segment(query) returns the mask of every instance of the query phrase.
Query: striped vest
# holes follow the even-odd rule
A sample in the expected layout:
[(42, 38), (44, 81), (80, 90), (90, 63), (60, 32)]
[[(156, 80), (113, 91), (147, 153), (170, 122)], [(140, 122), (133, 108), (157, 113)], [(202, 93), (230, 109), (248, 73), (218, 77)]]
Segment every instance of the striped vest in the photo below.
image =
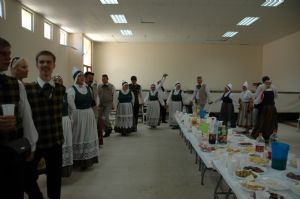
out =
[(18, 81), (15, 78), (0, 74), (0, 115), (3, 115), (2, 108), (2, 104), (15, 104), (14, 116), (15, 114), (17, 122), (16, 129), (17, 130), (3, 130), (6, 132), (1, 132), (0, 135), (0, 143), (5, 143), (11, 140), (19, 138), (23, 136), (22, 120), (19, 115), (19, 110), (18, 112), (19, 106), (20, 96), (19, 85)]
[(37, 145), (37, 149), (42, 149), (49, 148), (56, 144), (63, 144), (64, 139), (63, 135), (62, 124), (63, 100), (64, 95), (66, 90), (64, 86), (55, 83), (55, 88), (53, 88), (51, 98), (46, 97), (41, 88), (37, 82), (35, 82), (30, 84), (26, 85), (26, 90), (29, 102), (31, 106), (33, 119), (34, 123), (39, 135), (39, 139)]

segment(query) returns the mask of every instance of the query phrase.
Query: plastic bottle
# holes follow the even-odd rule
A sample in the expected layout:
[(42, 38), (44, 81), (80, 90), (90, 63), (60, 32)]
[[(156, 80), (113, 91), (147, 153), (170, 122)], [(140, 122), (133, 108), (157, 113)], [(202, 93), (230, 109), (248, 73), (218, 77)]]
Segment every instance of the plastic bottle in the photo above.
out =
[(209, 132), (209, 144), (215, 144), (216, 142), (216, 135), (214, 130), (215, 122), (216, 122), (215, 118), (212, 118), (210, 125)]
[(256, 140), (256, 145), (255, 147), (256, 155), (258, 155), (258, 156), (263, 158), (264, 156), (265, 145), (265, 141), (262, 135), (262, 133), (259, 133), (259, 135)]
[(269, 141), (268, 154), (268, 158), (271, 159), (272, 155), (272, 144), (273, 142), (277, 142), (278, 141), (278, 137), (277, 130), (274, 130), (270, 137), (269, 136)]

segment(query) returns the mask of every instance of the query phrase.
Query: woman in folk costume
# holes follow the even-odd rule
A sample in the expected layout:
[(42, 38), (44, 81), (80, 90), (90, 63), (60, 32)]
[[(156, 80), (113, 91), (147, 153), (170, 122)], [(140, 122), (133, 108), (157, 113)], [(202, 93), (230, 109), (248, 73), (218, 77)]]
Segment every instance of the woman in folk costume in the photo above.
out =
[(228, 127), (235, 127), (234, 110), (234, 105), (236, 102), (232, 97), (232, 85), (233, 84), (229, 83), (225, 86), (223, 96), (221, 97), (214, 102), (217, 102), (222, 101), (219, 120), (224, 122), (223, 123), (223, 124)]
[(181, 90), (181, 84), (180, 82), (176, 82), (175, 85), (175, 89), (171, 91), (167, 100), (167, 104), (169, 107), (169, 124), (172, 128), (173, 129), (178, 129), (179, 127), (179, 126), (175, 118), (175, 115), (176, 111), (182, 111), (183, 107), (183, 103), (187, 98), (184, 92), (184, 91)]
[(259, 93), (259, 94), (255, 100), (256, 102), (254, 103), (260, 104), (260, 112), (258, 116), (258, 119), (254, 128), (251, 134), (251, 136), (256, 138), (261, 132), (266, 142), (268, 142), (269, 138), (272, 133), (278, 129), (277, 112), (275, 105), (275, 100), (278, 96), (277, 89), (273, 86), (271, 81), (269, 77), (265, 76), (268, 78), (264, 81), (264, 83), (258, 87)]
[(241, 127), (245, 128), (246, 133), (248, 133), (249, 129), (253, 128), (252, 127), (252, 119), (253, 101), (253, 96), (252, 92), (248, 89), (248, 84), (249, 83), (245, 82), (242, 87), (243, 91), (240, 94), (239, 99), (239, 103), (240, 105), (238, 119), (237, 124), (240, 128)]
[[(145, 104), (147, 104), (146, 119), (148, 127), (149, 126), (152, 128), (156, 128), (160, 123), (160, 105), (163, 106), (165, 106), (164, 99), (163, 101), (162, 97), (158, 91), (158, 88), (157, 89), (155, 83), (151, 84), (149, 93), (147, 93), (147, 95), (144, 100)], [(161, 86), (157, 86), (159, 87)]]
[(116, 115), (114, 131), (118, 133), (121, 133), (122, 136), (126, 136), (132, 132), (134, 131), (134, 124), (133, 109), (134, 99), (135, 101), (134, 94), (130, 91), (129, 87), (128, 82), (124, 81), (122, 83), (122, 89), (114, 95), (114, 107), (116, 107)]
[[(64, 142), (62, 146), (62, 158), (63, 156), (62, 163), (62, 177), (67, 177), (71, 176), (73, 165), (73, 155), (72, 136), (72, 124), (69, 116), (68, 105), (67, 97), (67, 93), (65, 93), (63, 100), (63, 112), (62, 123), (64, 139)], [(53, 78), (53, 79), (55, 83), (63, 85), (63, 80), (61, 76), (56, 74)]]
[(88, 86), (84, 82), (84, 76), (82, 72), (76, 68), (73, 68), (72, 72), (75, 83), (67, 92), (68, 94), (68, 101), (72, 123), (73, 135), (73, 153), (74, 165), (84, 169), (91, 167), (94, 163), (98, 163), (99, 149), (97, 130), (97, 124), (94, 113), (92, 107), (92, 102), (93, 98), (92, 96), (92, 92)]

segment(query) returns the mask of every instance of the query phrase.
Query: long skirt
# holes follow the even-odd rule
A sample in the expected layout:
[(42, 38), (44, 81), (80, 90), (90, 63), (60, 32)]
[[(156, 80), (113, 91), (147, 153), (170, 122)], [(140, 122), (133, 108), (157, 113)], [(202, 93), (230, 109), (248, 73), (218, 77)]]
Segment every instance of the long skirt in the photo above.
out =
[(255, 138), (258, 137), (259, 133), (262, 133), (263, 137), (264, 137), (265, 141), (268, 141), (270, 136), (273, 132), (275, 129), (277, 132), (278, 127), (277, 112), (275, 105), (264, 105), (262, 108), (255, 126), (251, 134), (251, 136)]
[(73, 155), (72, 136), (72, 124), (70, 119), (69, 116), (63, 116), (62, 121), (63, 132), (64, 138), (64, 143), (62, 146), (62, 169), (62, 176), (64, 177), (68, 177), (70, 176), (72, 172), (73, 162)]
[(228, 127), (235, 127), (234, 111), (234, 107), (232, 103), (225, 103), (223, 102), (221, 106), (220, 117), (220, 121), (223, 121), (223, 124)]
[(146, 114), (146, 118), (147, 124), (149, 126), (155, 127), (159, 125), (160, 123), (160, 106), (159, 101), (155, 100), (157, 101), (150, 101), (149, 100)]
[(73, 153), (74, 165), (83, 168), (91, 167), (94, 163), (98, 163), (99, 149), (98, 137), (97, 132), (97, 125), (94, 113), (91, 107), (88, 109), (77, 109), (75, 113), (73, 124)]
[(176, 111), (182, 111), (182, 102), (180, 101), (170, 101), (169, 108), (169, 125), (172, 126), (177, 126), (178, 124), (175, 118), (175, 115)]
[(250, 106), (249, 108), (250, 104), (249, 102), (242, 102), (241, 105), (237, 123), (239, 127), (243, 127), (247, 129), (251, 129), (252, 127), (252, 121), (253, 123), (252, 116), (252, 112)]
[(133, 107), (132, 103), (119, 103), (117, 107), (115, 123), (115, 127), (114, 128), (115, 132), (123, 134), (128, 134), (134, 131), (134, 124), (133, 111)]

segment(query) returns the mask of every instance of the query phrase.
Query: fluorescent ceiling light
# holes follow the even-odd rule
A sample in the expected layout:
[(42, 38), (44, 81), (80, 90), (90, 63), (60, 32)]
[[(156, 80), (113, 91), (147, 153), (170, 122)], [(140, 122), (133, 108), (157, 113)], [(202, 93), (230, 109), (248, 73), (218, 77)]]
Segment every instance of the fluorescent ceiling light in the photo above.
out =
[(118, 4), (118, 1), (116, 0), (100, 0), (102, 4)]
[(125, 29), (127, 30), (120, 30), (121, 34), (124, 36), (132, 36), (133, 34), (131, 30)]
[(262, 4), (261, 5), (261, 6), (266, 7), (274, 7), (278, 6), (284, 2), (284, 0), (267, 0)]
[(240, 21), (237, 25), (242, 26), (249, 26), (250, 25), (259, 19), (259, 17), (246, 17)]
[(229, 31), (225, 33), (222, 37), (229, 37), (227, 38), (235, 36), (238, 32), (233, 31)]
[(126, 16), (121, 14), (118, 14), (114, 15), (110, 15), (112, 19), (114, 22), (115, 23), (127, 23), (127, 21), (125, 17)]

